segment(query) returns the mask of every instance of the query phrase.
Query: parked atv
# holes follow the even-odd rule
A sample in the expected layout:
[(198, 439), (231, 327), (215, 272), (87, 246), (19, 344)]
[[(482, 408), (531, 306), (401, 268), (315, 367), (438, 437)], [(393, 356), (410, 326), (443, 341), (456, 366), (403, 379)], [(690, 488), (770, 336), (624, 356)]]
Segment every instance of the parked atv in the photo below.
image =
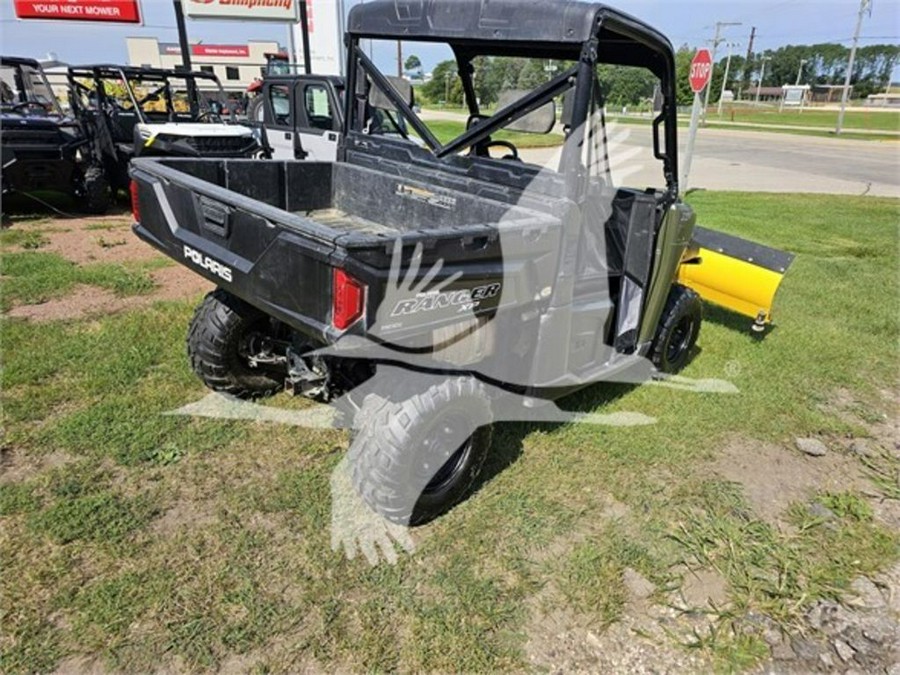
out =
[(105, 213), (110, 203), (110, 189), (102, 167), (96, 163), (86, 138), (76, 120), (65, 116), (39, 63), (31, 59), (0, 56), (0, 93), (3, 97), (0, 112), (0, 146), (2, 150), (2, 191), (4, 198), (16, 193), (32, 195), (43, 190), (71, 195), (80, 211), (93, 214)]
[[(188, 336), (192, 368), (212, 390), (243, 398), (264, 397), (282, 389), (327, 401), (337, 399), (355, 431), (349, 458), (354, 486), (371, 509), (396, 522), (419, 525), (446, 511), (470, 491), (491, 449), (491, 422), (507, 419), (540, 419), (538, 411), (568, 393), (601, 381), (643, 382), (656, 373), (676, 373), (693, 358), (701, 324), (701, 296), (676, 280), (684, 269), (702, 269), (702, 252), (695, 244), (695, 215), (679, 196), (675, 54), (668, 39), (641, 21), (601, 4), (560, 0), (516, 4), (463, 0), (405, 4), (401, 20), (395, 0), (375, 0), (353, 7), (349, 20), (346, 94), (337, 161), (135, 160), (136, 235), (220, 286), (198, 308)], [(665, 105), (652, 127), (653, 159), (660, 167), (661, 188), (618, 188), (612, 180), (600, 64), (647, 69), (658, 78)], [(464, 133), (444, 143), (415, 109), (411, 90), (383, 74), (365, 53), (362, 42), (374, 39), (446, 43), (456, 56), (469, 113)], [(479, 59), (523, 59), (519, 72), (540, 72), (530, 89), (509, 91), (492, 116), (482, 111), (474, 79)], [(561, 125), (565, 134), (557, 161), (534, 165), (503, 132), (547, 134)], [(694, 274), (698, 287), (715, 288), (715, 281)], [(568, 65), (545, 76), (547, 60)], [(392, 107), (388, 117), (371, 114)]]
[(261, 149), (252, 131), (244, 126), (223, 120), (220, 108), (225, 95), (217, 78), (211, 73), (106, 65), (69, 67), (68, 76), (73, 113), (83, 128), (95, 155), (99, 158), (110, 183), (117, 189), (128, 189), (128, 165), (133, 158), (142, 156), (193, 157), (255, 157)]

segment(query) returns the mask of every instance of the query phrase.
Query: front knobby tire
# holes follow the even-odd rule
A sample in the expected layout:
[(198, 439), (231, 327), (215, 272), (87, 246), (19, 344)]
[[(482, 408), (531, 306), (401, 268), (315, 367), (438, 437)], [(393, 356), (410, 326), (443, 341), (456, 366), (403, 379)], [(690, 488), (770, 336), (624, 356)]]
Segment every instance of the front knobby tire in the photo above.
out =
[(449, 378), (398, 402), (369, 394), (357, 415), (355, 436), (348, 455), (354, 488), (370, 508), (391, 522), (412, 527), (426, 524), (447, 512), (469, 494), (483, 468), (492, 440), (490, 402), (481, 383), (472, 378)]
[(661, 373), (676, 374), (686, 367), (691, 358), (698, 339), (702, 322), (702, 303), (700, 297), (696, 292), (681, 285), (674, 285), (671, 291), (660, 321), (658, 332), (651, 351), (651, 359), (654, 365)]
[(190, 326), (187, 342), (188, 354), (193, 371), (209, 389), (242, 399), (250, 400), (268, 397), (277, 393), (284, 387), (284, 378), (278, 378), (275, 373), (251, 366), (247, 355), (248, 339), (253, 334), (265, 330), (271, 326), (272, 320), (262, 312), (222, 289), (218, 289), (207, 296), (196, 311)]

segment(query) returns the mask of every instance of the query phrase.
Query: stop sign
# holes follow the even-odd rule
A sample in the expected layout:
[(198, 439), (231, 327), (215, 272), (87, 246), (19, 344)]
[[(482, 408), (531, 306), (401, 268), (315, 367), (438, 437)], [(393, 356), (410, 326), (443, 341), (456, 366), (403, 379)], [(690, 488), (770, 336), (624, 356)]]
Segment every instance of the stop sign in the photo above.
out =
[(712, 58), (708, 49), (699, 49), (691, 64), (690, 75), (690, 84), (693, 91), (698, 94), (702, 92), (710, 82), (712, 71)]

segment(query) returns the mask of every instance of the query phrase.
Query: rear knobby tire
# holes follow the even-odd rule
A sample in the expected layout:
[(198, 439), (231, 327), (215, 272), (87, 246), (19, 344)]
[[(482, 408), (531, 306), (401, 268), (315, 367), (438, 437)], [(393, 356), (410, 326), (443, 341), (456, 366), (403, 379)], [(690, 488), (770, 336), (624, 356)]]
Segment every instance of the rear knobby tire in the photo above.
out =
[(696, 292), (681, 285), (674, 285), (671, 291), (660, 321), (660, 326), (651, 351), (651, 359), (655, 367), (662, 373), (675, 374), (681, 371), (689, 363), (698, 339), (702, 321), (702, 303), (700, 297)]
[(112, 198), (110, 185), (102, 168), (97, 166), (90, 166), (85, 171), (82, 177), (80, 191), (77, 197), (77, 206), (82, 212), (93, 215), (103, 215), (108, 211)]
[(264, 99), (261, 93), (249, 103), (246, 113), (248, 120), (252, 123), (256, 123), (263, 124), (265, 120), (264, 115)]
[[(444, 514), (468, 495), (481, 472), (490, 449), (492, 437), (490, 402), (481, 384), (473, 378), (447, 378), (419, 393), (396, 402), (373, 394), (366, 398), (354, 424), (356, 431), (348, 456), (354, 488), (369, 507), (391, 522), (412, 527), (425, 524)], [(439, 440), (447, 425), (453, 425), (454, 432), (445, 438), (466, 438), (463, 443), (452, 449), (431, 450), (441, 445)], [(457, 445), (452, 439), (444, 445)]]
[(265, 330), (272, 320), (260, 311), (222, 289), (218, 289), (207, 296), (196, 311), (190, 326), (187, 342), (188, 353), (192, 369), (209, 389), (243, 399), (255, 399), (264, 398), (278, 393), (284, 387), (284, 378), (279, 378), (273, 373), (251, 366), (246, 355), (246, 344), (248, 335), (255, 331)]

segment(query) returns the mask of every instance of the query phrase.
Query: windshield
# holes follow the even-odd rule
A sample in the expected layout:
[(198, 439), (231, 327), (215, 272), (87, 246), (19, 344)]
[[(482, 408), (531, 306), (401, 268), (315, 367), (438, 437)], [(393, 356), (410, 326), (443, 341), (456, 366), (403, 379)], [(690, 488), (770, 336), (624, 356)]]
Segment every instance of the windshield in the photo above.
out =
[(182, 75), (169, 75), (165, 79), (153, 78), (136, 78), (129, 81), (140, 111), (150, 120), (156, 120), (163, 116), (169, 117), (171, 121), (185, 122), (209, 121), (223, 108), (225, 98), (220, 85), (214, 78), (190, 77)]
[[(586, 88), (579, 87), (580, 68), (574, 60), (503, 56), (458, 50), (457, 57), (438, 62), (428, 73), (416, 53), (435, 53), (434, 44), (404, 42), (402, 48), (407, 68), (402, 78), (386, 74), (378, 65), (392, 66), (396, 53), (396, 42), (364, 40), (354, 52), (360, 65), (356, 86), (357, 97), (367, 104), (352, 106), (350, 130), (371, 134), (400, 136), (439, 157), (466, 156), (488, 160), (513, 161), (550, 172), (562, 172), (564, 162), (576, 161), (596, 180), (607, 185), (626, 184), (659, 185), (661, 160), (654, 153), (654, 122), (661, 108), (660, 80), (646, 68), (604, 64), (596, 66)], [(575, 93), (585, 88), (590, 96), (586, 119), (574, 120)], [(579, 145), (580, 153), (563, 152), (568, 138)]]
[(25, 64), (9, 65), (5, 64), (0, 67), (0, 96), (3, 110), (8, 112), (14, 110), (33, 112), (41, 109), (47, 114), (62, 115), (56, 98), (41, 69)]
[[(447, 59), (438, 63), (429, 74), (425, 72), (417, 53), (433, 52), (433, 46), (410, 42), (402, 43), (407, 67), (403, 77), (390, 76), (376, 66), (383, 54), (396, 53), (396, 44), (369, 40), (356, 52), (361, 66), (356, 88), (358, 97), (365, 95), (366, 107), (354, 106), (352, 129), (373, 135), (399, 136), (441, 157), (464, 155), (499, 160), (517, 160), (557, 169), (568, 130), (562, 119), (567, 93), (575, 87), (575, 64), (570, 61), (505, 56), (471, 55), (464, 59)], [(471, 76), (466, 77), (465, 70), (470, 65)]]

